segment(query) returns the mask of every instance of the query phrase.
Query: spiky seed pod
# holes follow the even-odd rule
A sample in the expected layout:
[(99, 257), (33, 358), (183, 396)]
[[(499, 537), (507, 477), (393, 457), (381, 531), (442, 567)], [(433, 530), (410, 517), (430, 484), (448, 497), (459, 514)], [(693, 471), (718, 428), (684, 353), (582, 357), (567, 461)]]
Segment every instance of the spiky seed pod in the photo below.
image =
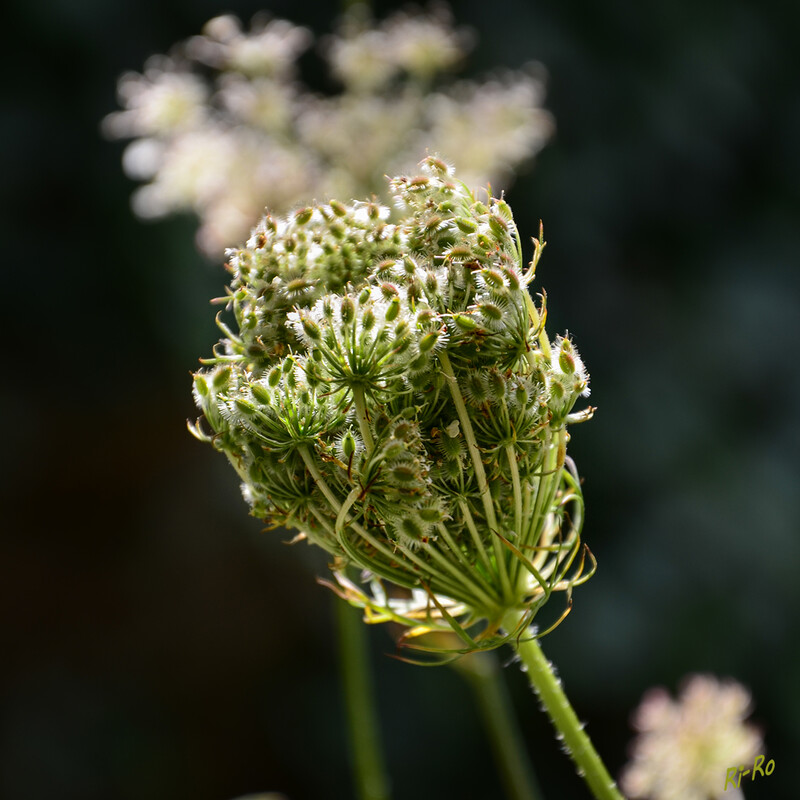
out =
[(542, 330), (543, 310), (536, 308), (528, 292), (535, 264), (525, 269), (511, 208), (502, 200), (478, 201), (443, 162), (429, 157), (417, 178), (398, 177), (389, 181), (401, 216), (389, 222), (388, 210), (372, 202), (307, 207), (283, 219), (264, 218), (245, 248), (231, 253), (232, 280), (229, 307), (236, 326), (219, 323), (224, 336), (216, 354), (194, 378), (194, 397), (213, 435), (195, 433), (227, 454), (244, 484), (244, 494), (255, 516), (301, 530), (335, 556), (339, 565), (353, 563), (378, 579), (430, 593), (425, 602), (401, 614), (342, 578), (342, 591), (351, 602), (410, 625), (450, 626), (460, 633), (483, 620), (486, 626), (470, 646), (495, 646), (503, 640), (496, 632), (505, 612), (517, 608), (529, 621), (553, 591), (570, 589), (580, 581), (580, 536), (581, 504), (579, 483), (565, 456), (566, 424), (579, 418), (570, 413), (589, 380), (571, 339), (559, 337), (551, 343)]

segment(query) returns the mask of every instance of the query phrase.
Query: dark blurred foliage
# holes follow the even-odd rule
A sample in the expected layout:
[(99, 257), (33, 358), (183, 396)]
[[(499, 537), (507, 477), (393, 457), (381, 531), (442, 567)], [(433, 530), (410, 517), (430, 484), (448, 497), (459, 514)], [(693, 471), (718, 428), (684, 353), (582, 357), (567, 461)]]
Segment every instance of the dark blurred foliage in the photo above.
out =
[[(3, 374), (3, 537), (0, 572), (3, 656), (0, 660), (0, 793), (10, 800), (132, 798), (218, 800), (257, 790), (282, 790), (294, 800), (352, 798), (329, 593), (313, 581), (325, 562), (304, 546), (289, 548), (245, 514), (233, 473), (219, 456), (187, 436), (183, 419), (194, 415), (188, 374), (217, 338), (208, 299), (220, 293), (225, 275), (195, 254), (190, 218), (145, 225), (132, 218), (118, 144), (100, 140), (98, 120), (115, 107), (115, 78), (228, 9), (247, 19), (261, 5), (253, 0), (153, 0), (16, 2), (7, 17), (2, 102), (3, 269), (6, 353)], [(587, 539), (600, 563), (596, 577), (576, 592), (572, 616), (544, 642), (599, 749), (615, 774), (626, 759), (629, 715), (645, 689), (701, 670), (734, 677), (751, 687), (776, 772), (746, 789), (748, 799), (796, 797), (792, 764), (800, 745), (800, 638), (795, 625), (800, 609), (800, 385), (795, 350), (800, 334), (800, 62), (798, 5), (781, 1), (666, 0), (590, 2), (459, 2), (456, 17), (481, 32), (473, 71), (539, 59), (550, 74), (547, 105), (557, 119), (558, 135), (508, 195), (522, 230), (534, 234), (542, 217), (549, 245), (538, 276), (550, 297), (550, 331), (571, 329), (592, 373), (596, 420), (574, 431), (571, 451), (586, 479)], [(385, 737), (397, 798), (500, 798), (498, 782), (466, 688), (453, 671), (418, 669), (384, 657), (393, 649), (387, 630), (370, 629)], [(587, 796), (515, 666), (506, 671), (535, 763), (549, 798)], [(324, 32), (336, 9), (325, 3), (274, 2), (270, 10)]]

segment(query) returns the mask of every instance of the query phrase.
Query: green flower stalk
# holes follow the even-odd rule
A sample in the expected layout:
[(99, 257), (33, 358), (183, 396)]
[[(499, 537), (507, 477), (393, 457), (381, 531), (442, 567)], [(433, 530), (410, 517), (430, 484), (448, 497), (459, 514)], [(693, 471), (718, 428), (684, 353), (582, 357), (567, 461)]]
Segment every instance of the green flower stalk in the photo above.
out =
[[(592, 408), (573, 411), (578, 399), (588, 394), (588, 375), (571, 339), (547, 337), (545, 301), (536, 306), (528, 290), (545, 243), (540, 235), (531, 264), (526, 267), (511, 210), (502, 198), (478, 199), (439, 158), (428, 157), (417, 177), (396, 177), (389, 182), (398, 212), (393, 222), (389, 209), (374, 202), (331, 203), (304, 208), (283, 219), (264, 217), (243, 249), (229, 251), (230, 289), (223, 301), (235, 320), (233, 329), (218, 317), (224, 338), (194, 378), (194, 394), (210, 432), (198, 422), (192, 433), (226, 454), (239, 476), (253, 516), (293, 530), (331, 554), (335, 591), (365, 612), (367, 622), (394, 621), (408, 627), (404, 640), (423, 652), (438, 651), (420, 635), (455, 630), (464, 646), (441, 657), (513, 643), (527, 662), (531, 657), (530, 623), (554, 592), (565, 592), (569, 605), (573, 588), (592, 575), (580, 537), (583, 513), (579, 476), (566, 453), (569, 425), (590, 418)], [(345, 576), (347, 565), (363, 570), (360, 584)]]

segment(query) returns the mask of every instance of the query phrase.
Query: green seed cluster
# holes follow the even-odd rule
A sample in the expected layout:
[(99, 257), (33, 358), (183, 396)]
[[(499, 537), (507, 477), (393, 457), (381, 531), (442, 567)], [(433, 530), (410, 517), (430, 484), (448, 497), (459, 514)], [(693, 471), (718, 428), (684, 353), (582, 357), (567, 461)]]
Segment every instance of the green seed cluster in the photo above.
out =
[(572, 341), (561, 336), (550, 342), (544, 330), (545, 308), (534, 304), (528, 289), (544, 242), (537, 241), (534, 261), (524, 269), (517, 230), (507, 202), (490, 196), (482, 203), (437, 157), (424, 160), (421, 175), (390, 180), (398, 212), (391, 222), (389, 209), (373, 203), (316, 205), (279, 220), (266, 216), (243, 249), (230, 252), (231, 283), (228, 300), (237, 332), (220, 322), (225, 337), (194, 380), (194, 395), (211, 433), (194, 432), (227, 455), (240, 477), (253, 514), (273, 525), (296, 529), (335, 556), (337, 565), (354, 564), (375, 577), (451, 600), (473, 616), (496, 622), (508, 608), (531, 607), (565, 581), (565, 563), (575, 557), (580, 526), (564, 509), (580, 496), (577, 481), (565, 466), (566, 424), (589, 417), (572, 409), (587, 388), (588, 376)]

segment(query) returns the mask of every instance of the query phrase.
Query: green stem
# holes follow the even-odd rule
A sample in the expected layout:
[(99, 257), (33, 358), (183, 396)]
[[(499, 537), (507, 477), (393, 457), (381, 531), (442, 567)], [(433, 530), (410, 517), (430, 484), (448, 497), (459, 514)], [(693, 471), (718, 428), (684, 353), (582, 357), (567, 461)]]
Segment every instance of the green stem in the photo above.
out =
[(543, 796), (526, 753), (521, 744), (521, 737), (508, 692), (495, 657), (493, 653), (473, 653), (453, 662), (453, 666), (466, 680), (472, 691), (496, 760), (507, 796), (512, 800), (540, 800)]
[[(624, 800), (578, 719), (564, 692), (551, 664), (544, 655), (536, 638), (512, 643), (526, 669), (527, 676), (531, 686), (539, 698), (576, 766), (579, 774), (583, 777), (597, 800)], [(507, 631), (515, 631), (521, 619), (521, 612), (509, 612), (504, 619), (504, 626)]]
[(359, 800), (389, 800), (390, 794), (381, 749), (379, 727), (375, 709), (374, 692), (369, 665), (366, 629), (357, 610), (336, 598), (334, 602), (340, 647), (341, 674), (347, 713), (352, 753), (352, 761)]
[(511, 471), (514, 498), (515, 520), (515, 532), (519, 538), (522, 534), (522, 492), (521, 485), (514, 447), (508, 444), (505, 449), (510, 472)]
[(491, 529), (497, 530), (497, 523), (493, 504), (481, 457), (467, 409), (462, 396), (459, 385), (448, 356), (443, 352), (438, 355), (443, 372), (448, 379), (449, 388), (457, 411), (463, 435), (470, 455), (486, 517), (487, 523)]
[[(491, 531), (499, 532), (493, 503), (482, 460), (468, 412), (449, 358), (445, 352), (440, 352), (439, 359), (443, 372), (447, 378), (451, 395), (455, 404), (460, 424), (470, 457), (486, 517), (487, 525)], [(504, 595), (508, 597), (513, 597), (507, 571), (504, 553), (499, 540), (493, 536), (493, 544), (497, 569)]]
[(353, 389), (353, 395), (359, 429), (362, 436), (368, 457), (374, 449), (374, 441), (370, 430), (364, 392), (362, 388), (358, 387)]
[(477, 552), (483, 562), (488, 574), (491, 575), (493, 571), (489, 557), (484, 547), (467, 502), (463, 498), (459, 498), (459, 504), (463, 514), (464, 520), (471, 535)]

